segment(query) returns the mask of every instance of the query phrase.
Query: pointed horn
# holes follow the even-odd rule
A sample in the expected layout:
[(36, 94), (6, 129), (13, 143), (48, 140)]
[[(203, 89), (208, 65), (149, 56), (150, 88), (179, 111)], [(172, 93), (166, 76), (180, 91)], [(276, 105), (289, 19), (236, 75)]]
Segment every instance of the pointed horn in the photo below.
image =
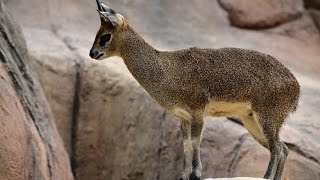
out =
[(112, 9), (103, 3), (101, 1), (101, 6), (104, 11), (105, 12), (109, 12), (111, 14), (116, 14), (116, 12)]
[(96, 0), (97, 6), (99, 11), (103, 12), (103, 8), (101, 7), (100, 0)]

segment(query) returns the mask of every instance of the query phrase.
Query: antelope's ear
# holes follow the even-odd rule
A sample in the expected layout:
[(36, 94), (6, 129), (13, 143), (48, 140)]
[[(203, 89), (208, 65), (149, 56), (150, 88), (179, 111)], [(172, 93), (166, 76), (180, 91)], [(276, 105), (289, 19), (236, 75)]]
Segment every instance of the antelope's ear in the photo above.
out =
[(101, 22), (104, 23), (110, 23), (113, 25), (111, 26), (117, 27), (119, 24), (119, 20), (116, 13), (114, 14), (112, 14), (108, 12), (104, 12), (98, 11), (100, 16)]
[(117, 13), (112, 9), (104, 4), (105, 3), (100, 2), (97, 0), (98, 8), (98, 10), (102, 23), (104, 22), (108, 23), (109, 22), (115, 27), (119, 25), (119, 21), (117, 15)]
[(101, 6), (103, 12), (107, 12), (111, 14), (116, 15), (117, 13), (111, 8), (106, 5), (102, 2), (100, 2), (100, 6)]

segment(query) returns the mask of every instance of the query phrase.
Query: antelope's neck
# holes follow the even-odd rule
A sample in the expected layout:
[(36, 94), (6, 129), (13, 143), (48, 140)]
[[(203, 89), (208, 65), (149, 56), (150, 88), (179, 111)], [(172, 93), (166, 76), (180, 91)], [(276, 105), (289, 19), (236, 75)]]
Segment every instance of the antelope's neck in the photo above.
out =
[(125, 35), (121, 41), (119, 50), (120, 54), (124, 61), (127, 67), (131, 73), (137, 80), (140, 84), (146, 88), (151, 87), (154, 83), (158, 83), (162, 75), (162, 72), (159, 59), (160, 59), (160, 52), (151, 46), (130, 27), (128, 27), (129, 29), (127, 30)]

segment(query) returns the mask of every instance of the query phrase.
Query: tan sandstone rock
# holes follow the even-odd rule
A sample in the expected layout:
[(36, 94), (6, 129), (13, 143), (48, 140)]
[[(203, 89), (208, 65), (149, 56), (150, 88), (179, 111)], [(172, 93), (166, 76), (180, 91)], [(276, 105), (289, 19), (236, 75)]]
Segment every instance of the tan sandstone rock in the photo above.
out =
[[(29, 64), (33, 67), (32, 69), (38, 74), (38, 78), (41, 84), (49, 103), (54, 116), (57, 128), (62, 138), (69, 155), (71, 155), (72, 147), (72, 129), (74, 117), (75, 101), (76, 87), (78, 83), (80, 66), (78, 60), (62, 41), (50, 31), (37, 29), (32, 31), (25, 31), (26, 39), (33, 39), (32, 41), (28, 41), (28, 47), (29, 47), (32, 60)], [(34, 33), (35, 33), (43, 38), (34, 37)], [(46, 44), (50, 41), (50, 45)]]
[(80, 105), (76, 146), (76, 159), (77, 165), (76, 174), (76, 178), (86, 180), (89, 176), (93, 179), (170, 179), (177, 177), (180, 167), (182, 146), (180, 141), (178, 122), (174, 120), (148, 96), (146, 92), (131, 78), (123, 75), (121, 71), (114, 69), (116, 67), (103, 63), (93, 63), (86, 67), (82, 76), (82, 89), (80, 95)]
[(267, 0), (269, 1), (261, 0), (257, 0), (253, 1), (249, 0), (236, 0), (238, 1), (230, 0), (219, 0), (220, 5), (229, 13), (229, 17), (232, 24), (239, 27), (248, 28), (266, 28), (270, 27), (290, 21), (300, 16), (303, 9), (303, 0)]

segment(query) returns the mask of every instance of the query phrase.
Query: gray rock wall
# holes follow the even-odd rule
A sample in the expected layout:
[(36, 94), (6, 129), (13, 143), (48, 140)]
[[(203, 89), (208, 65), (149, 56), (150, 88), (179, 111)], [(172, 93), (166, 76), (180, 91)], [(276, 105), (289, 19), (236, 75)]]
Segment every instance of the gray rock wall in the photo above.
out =
[(8, 12), (7, 8), (0, 1), (0, 126), (1, 130), (0, 137), (0, 179), (12, 179), (16, 180), (35, 179), (39, 179), (48, 180), (53, 179), (72, 180), (73, 178), (68, 157), (55, 125), (51, 112), (39, 83), (33, 75), (26, 64), (29, 58), (25, 42), (20, 28), (12, 17)]

